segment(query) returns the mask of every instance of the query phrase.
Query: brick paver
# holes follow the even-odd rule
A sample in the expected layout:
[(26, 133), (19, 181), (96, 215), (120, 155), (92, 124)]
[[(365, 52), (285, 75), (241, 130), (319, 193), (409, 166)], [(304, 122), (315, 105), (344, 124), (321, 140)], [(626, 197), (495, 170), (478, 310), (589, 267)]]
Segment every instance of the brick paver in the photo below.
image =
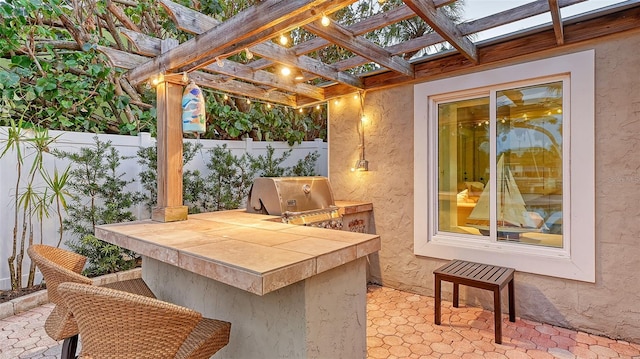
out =
[[(521, 358), (525, 359), (564, 358), (640, 358), (640, 345), (569, 330), (518, 318), (515, 323), (510, 323), (507, 316), (503, 316), (503, 344), (496, 344), (493, 340), (493, 313), (476, 308), (453, 308), (450, 302), (443, 302), (442, 325), (434, 325), (433, 320), (434, 301), (432, 297), (422, 296), (377, 286), (369, 286), (367, 305), (367, 342), (369, 359), (420, 358), (461, 358), (465, 359), (484, 358)], [(46, 304), (22, 313), (0, 320), (0, 359), (21, 359), (32, 358), (57, 359), (60, 355), (62, 342), (52, 341), (43, 330), (44, 321), (52, 309), (53, 304)]]

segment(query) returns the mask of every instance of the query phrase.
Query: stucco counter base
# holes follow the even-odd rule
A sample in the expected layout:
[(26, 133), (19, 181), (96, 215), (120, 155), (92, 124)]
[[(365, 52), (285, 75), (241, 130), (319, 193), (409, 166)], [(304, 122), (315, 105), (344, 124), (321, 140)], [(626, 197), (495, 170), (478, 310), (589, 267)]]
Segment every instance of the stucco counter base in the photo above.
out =
[(289, 225), (264, 220), (274, 217), (247, 213), (243, 211), (227, 211), (192, 215), (185, 221), (169, 223), (155, 222), (150, 220), (100, 226), (96, 230), (96, 236), (103, 240), (135, 251), (143, 255), (143, 277), (158, 298), (200, 311), (204, 316), (229, 321), (232, 325), (230, 341), (215, 357), (224, 358), (366, 358), (366, 256), (380, 249), (380, 238), (375, 235)]

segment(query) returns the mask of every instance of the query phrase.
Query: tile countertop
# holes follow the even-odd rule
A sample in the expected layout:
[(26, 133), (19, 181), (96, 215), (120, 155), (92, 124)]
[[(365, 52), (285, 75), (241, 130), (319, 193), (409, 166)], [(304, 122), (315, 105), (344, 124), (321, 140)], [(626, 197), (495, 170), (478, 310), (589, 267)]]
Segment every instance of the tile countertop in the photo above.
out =
[(380, 250), (380, 237), (376, 235), (292, 225), (269, 221), (279, 217), (259, 214), (247, 213), (244, 209), (189, 215), (186, 221), (164, 223), (148, 220), (96, 226), (96, 237), (105, 241), (134, 251), (140, 254), (187, 270), (258, 295), (263, 295), (365, 256)]

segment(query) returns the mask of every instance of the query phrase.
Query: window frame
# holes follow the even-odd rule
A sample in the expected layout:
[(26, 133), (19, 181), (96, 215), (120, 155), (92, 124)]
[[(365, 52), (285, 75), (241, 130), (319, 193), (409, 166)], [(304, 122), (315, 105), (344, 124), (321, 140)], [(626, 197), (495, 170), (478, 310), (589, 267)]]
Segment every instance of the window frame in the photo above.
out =
[[(418, 84), (414, 88), (414, 255), (448, 259), (455, 258), (512, 267), (519, 271), (591, 282), (595, 281), (595, 95), (595, 52), (591, 50)], [(563, 77), (563, 178), (567, 179), (563, 185), (563, 219), (567, 219), (568, 224), (563, 223), (563, 248), (542, 247), (499, 241), (479, 240), (463, 234), (447, 233), (437, 233), (437, 156), (438, 151), (437, 138), (437, 104), (449, 99), (459, 99), (472, 96), (490, 96), (491, 118), (495, 118), (495, 90), (545, 82)], [(491, 123), (491, 136), (495, 138), (495, 124)], [(492, 146), (491, 158), (495, 158), (495, 146)], [(496, 168), (493, 162), (492, 171)]]

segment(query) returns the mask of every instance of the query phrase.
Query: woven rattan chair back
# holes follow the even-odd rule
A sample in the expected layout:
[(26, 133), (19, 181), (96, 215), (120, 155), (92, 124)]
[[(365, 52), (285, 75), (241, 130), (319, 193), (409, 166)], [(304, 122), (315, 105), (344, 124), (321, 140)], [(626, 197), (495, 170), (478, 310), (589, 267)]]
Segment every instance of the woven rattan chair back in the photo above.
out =
[(73, 282), (87, 284), (92, 284), (92, 280), (80, 274), (84, 266), (86, 259), (84, 256), (58, 248), (45, 245), (32, 245), (27, 249), (28, 254), (43, 275), (46, 284), (49, 301), (56, 305), (47, 319), (45, 323), (45, 330), (49, 336), (55, 340), (62, 340), (78, 334), (78, 329), (62, 298), (58, 294), (58, 286), (64, 282)]
[(106, 288), (73, 283), (64, 283), (59, 286), (58, 290), (77, 322), (82, 340), (82, 357), (98, 359), (161, 358), (174, 358), (180, 347), (202, 318), (201, 314), (193, 310), (155, 299)]

